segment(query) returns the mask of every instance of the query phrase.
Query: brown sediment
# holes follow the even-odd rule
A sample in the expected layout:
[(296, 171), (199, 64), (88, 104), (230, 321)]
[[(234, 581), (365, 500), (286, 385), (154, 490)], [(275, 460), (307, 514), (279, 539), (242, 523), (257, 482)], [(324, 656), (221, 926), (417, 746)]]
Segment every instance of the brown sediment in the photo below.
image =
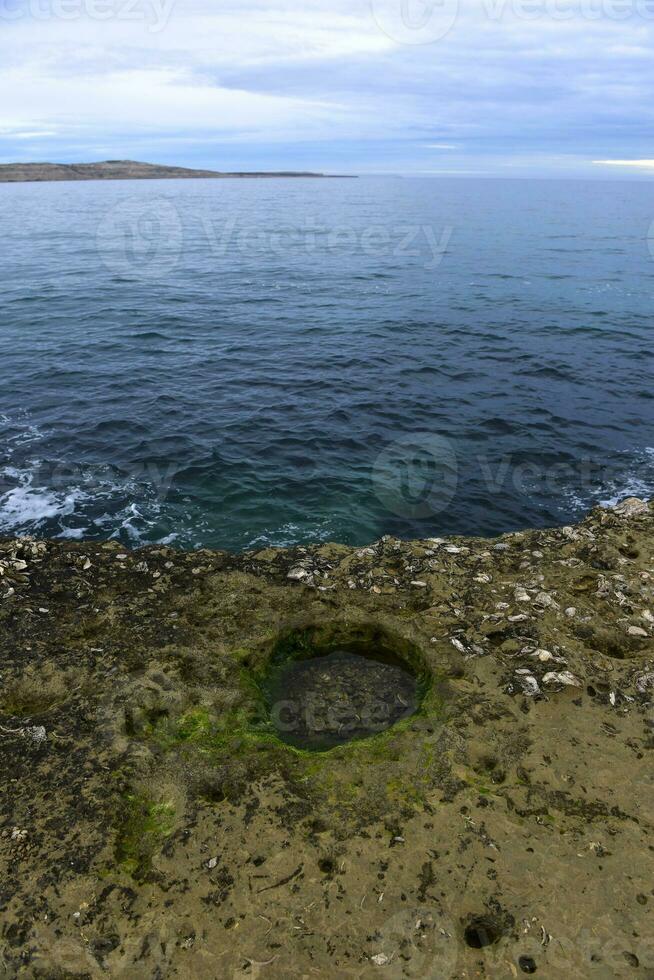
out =
[[(654, 976), (652, 762), (654, 743), (654, 508), (634, 502), (615, 511), (597, 510), (575, 527), (520, 532), (492, 540), (453, 538), (403, 542), (389, 537), (361, 550), (333, 544), (235, 555), (206, 551), (183, 553), (157, 546), (130, 553), (114, 543), (7, 541), (0, 543), (0, 977), (511, 977), (523, 975), (593, 977)], [(319, 752), (302, 751), (278, 739), (261, 685), (273, 659), (301, 657), (314, 646), (389, 648), (421, 679), (418, 711), (385, 731)]]

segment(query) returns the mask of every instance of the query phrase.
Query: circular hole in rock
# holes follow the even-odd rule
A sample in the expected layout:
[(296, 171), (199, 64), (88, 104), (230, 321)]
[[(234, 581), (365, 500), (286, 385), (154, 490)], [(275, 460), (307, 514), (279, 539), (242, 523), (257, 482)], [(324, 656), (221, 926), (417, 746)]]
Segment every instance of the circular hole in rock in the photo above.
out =
[(298, 748), (321, 751), (357, 739), (369, 737), (389, 728), (418, 709), (423, 688), (418, 652), (404, 641), (395, 641), (383, 631), (372, 628), (319, 628), (315, 627), (286, 636), (277, 644), (263, 687), (270, 719), (280, 739)]
[(492, 919), (484, 917), (477, 917), (469, 922), (464, 931), (464, 938), (466, 943), (470, 948), (479, 949), (495, 944), (501, 938), (501, 933), (496, 924)]

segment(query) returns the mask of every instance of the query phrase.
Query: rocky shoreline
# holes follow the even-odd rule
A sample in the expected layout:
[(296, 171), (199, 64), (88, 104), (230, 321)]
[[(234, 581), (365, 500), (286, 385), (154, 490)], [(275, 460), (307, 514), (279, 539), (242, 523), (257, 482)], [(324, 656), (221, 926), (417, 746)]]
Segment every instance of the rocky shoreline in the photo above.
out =
[[(387, 537), (359, 550), (335, 544), (234, 555), (204, 550), (185, 554), (159, 545), (129, 552), (116, 543), (21, 540), (0, 542), (0, 754), (4, 776), (0, 801), (0, 977), (514, 977), (535, 972), (546, 977), (654, 977), (654, 850), (652, 800), (654, 725), (654, 507), (632, 498), (613, 510), (596, 509), (576, 527), (526, 531), (488, 540), (453, 537), (406, 542)], [(348, 642), (389, 645), (427, 682), (419, 711), (386, 731), (321, 752), (302, 751), (277, 739), (261, 695), (261, 680), (272, 657)]]

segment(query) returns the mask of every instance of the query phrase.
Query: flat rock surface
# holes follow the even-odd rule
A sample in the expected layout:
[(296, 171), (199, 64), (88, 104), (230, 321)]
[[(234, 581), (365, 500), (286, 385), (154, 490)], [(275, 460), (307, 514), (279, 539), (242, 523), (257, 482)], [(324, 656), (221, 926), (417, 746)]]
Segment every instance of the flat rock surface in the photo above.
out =
[[(654, 977), (654, 851), (652, 794), (654, 734), (654, 512), (636, 503), (617, 511), (596, 510), (578, 526), (516, 533), (491, 540), (452, 538), (404, 542), (389, 537), (361, 550), (334, 544), (236, 555), (206, 551), (183, 553), (156, 546), (129, 553), (115, 543), (0, 541), (0, 977), (344, 977), (521, 977)], [(279, 740), (263, 705), (261, 682), (273, 656), (294, 656), (315, 639), (375, 641), (381, 636), (429, 680), (420, 710), (386, 731), (321, 752), (304, 752)]]

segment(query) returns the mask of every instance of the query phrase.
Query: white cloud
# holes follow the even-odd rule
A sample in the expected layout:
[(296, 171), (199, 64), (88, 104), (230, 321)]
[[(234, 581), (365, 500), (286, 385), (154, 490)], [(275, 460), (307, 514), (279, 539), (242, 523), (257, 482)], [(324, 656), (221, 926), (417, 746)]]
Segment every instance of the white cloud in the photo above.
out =
[(593, 161), (593, 165), (634, 168), (648, 170), (654, 170), (654, 159), (638, 159), (634, 160), (597, 160)]
[(300, 120), (309, 125), (323, 122), (345, 110), (336, 104), (221, 87), (204, 78), (190, 75), (182, 70), (131, 70), (87, 75), (82, 82), (74, 77), (50, 76), (20, 69), (0, 72), (0, 87), (20, 93), (20, 98), (3, 106), (0, 119), (5, 127), (25, 118), (46, 118), (73, 131), (92, 125), (132, 128), (185, 130), (204, 126), (215, 131), (245, 130), (254, 127), (267, 132)]
[[(553, 0), (543, 0), (539, 17), (524, 17), (525, 8), (534, 9), (533, 0), (461, 0), (450, 31), (432, 44), (402, 44), (379, 28), (367, 0), (178, 0), (170, 8), (168, 21), (155, 15), (164, 0), (101, 1), (112, 5), (116, 15), (106, 22), (82, 15), (70, 21), (51, 17), (3, 21), (0, 1), (0, 141), (5, 157), (13, 146), (27, 152), (29, 139), (52, 139), (52, 153), (62, 159), (107, 146), (113, 155), (128, 156), (141, 144), (217, 143), (343, 143), (343, 152), (383, 169), (424, 167), (426, 150), (448, 152), (447, 164), (462, 169), (506, 167), (512, 159), (528, 170), (555, 159), (557, 173), (570, 166), (592, 173), (594, 155), (631, 159), (648, 155), (654, 93), (654, 66), (643, 57), (654, 48), (654, 21), (638, 16), (625, 21), (588, 15), (592, 0), (568, 0), (575, 16), (564, 21), (551, 14)], [(397, 152), (384, 159), (372, 143), (397, 143)], [(65, 0), (85, 10), (95, 0)], [(37, 0), (43, 10), (61, 0)], [(120, 15), (136, 8), (137, 20)], [(402, 0), (371, 0), (388, 5)]]
[(57, 135), (56, 131), (52, 130), (44, 130), (40, 131), (30, 131), (16, 132), (11, 134), (13, 139), (20, 140), (24, 140), (43, 139), (53, 137)]

